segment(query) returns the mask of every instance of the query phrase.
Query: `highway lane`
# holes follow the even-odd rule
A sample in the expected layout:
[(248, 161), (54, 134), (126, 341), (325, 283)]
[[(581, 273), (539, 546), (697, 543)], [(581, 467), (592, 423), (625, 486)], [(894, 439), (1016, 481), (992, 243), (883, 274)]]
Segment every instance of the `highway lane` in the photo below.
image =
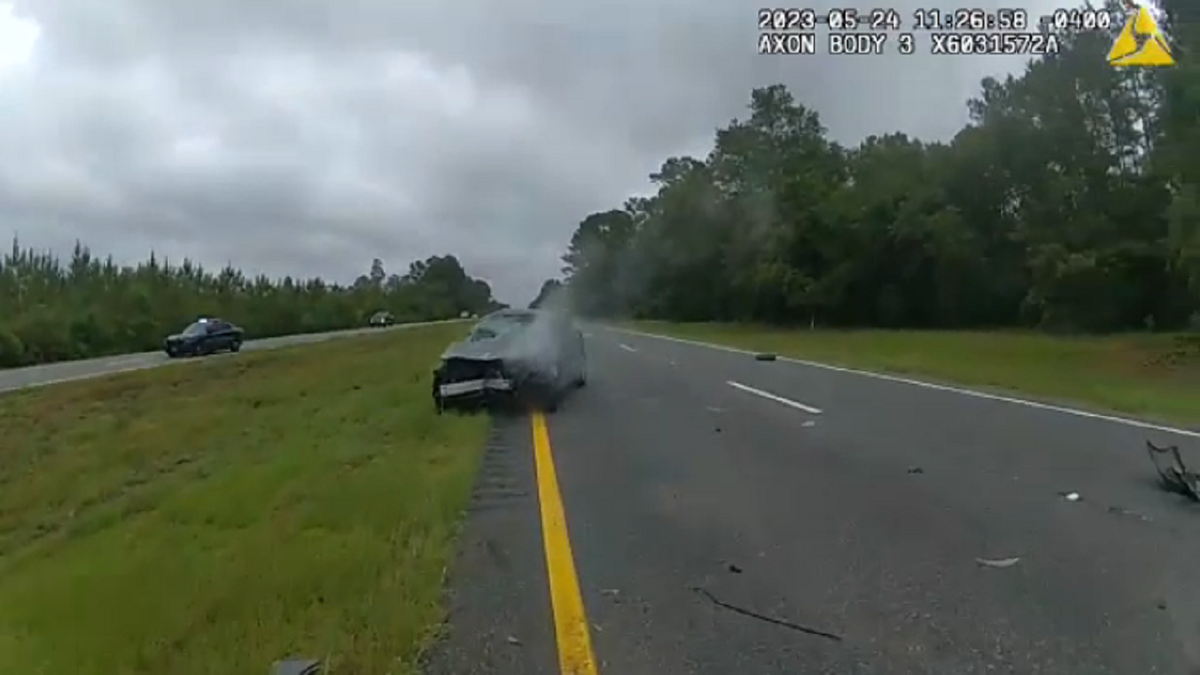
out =
[[(924, 673), (1194, 673), (1200, 630), (1200, 544), (1194, 536), (1198, 513), (1152, 486), (1143, 440), (1191, 442), (1188, 429), (1178, 433), (786, 362), (764, 363), (744, 355), (592, 326), (588, 340), (592, 383), (547, 419), (557, 476), (599, 673), (630, 675), (678, 673)], [(528, 545), (538, 527), (526, 508), (519, 535), (490, 545), (510, 548), (508, 568), (491, 566), (485, 576), (459, 567), (471, 605), (459, 605), (456, 620), (476, 637), (521, 628), (535, 639), (522, 666), (482, 666), (470, 672), (552, 672), (544, 662), (548, 616), (543, 588), (525, 592), (521, 612), (490, 623), (479, 579), (527, 579), (545, 571)], [(978, 560), (1019, 559), (1009, 567), (988, 567)], [(1065, 501), (1059, 492), (1080, 492), (1081, 501)], [(506, 448), (520, 440), (510, 428)], [(523, 459), (518, 475), (532, 473)], [(510, 561), (526, 561), (517, 573)]]
[[(162, 351), (156, 351), (55, 363), (0, 370), (0, 392), (50, 384), (166, 365), (194, 362), (195, 359), (170, 359)], [(386, 328), (366, 328), (250, 340), (244, 343), (243, 350), (250, 351), (313, 343), (329, 340), (391, 330), (401, 330), (413, 327), (465, 321), (461, 319), (452, 320), (401, 324)]]

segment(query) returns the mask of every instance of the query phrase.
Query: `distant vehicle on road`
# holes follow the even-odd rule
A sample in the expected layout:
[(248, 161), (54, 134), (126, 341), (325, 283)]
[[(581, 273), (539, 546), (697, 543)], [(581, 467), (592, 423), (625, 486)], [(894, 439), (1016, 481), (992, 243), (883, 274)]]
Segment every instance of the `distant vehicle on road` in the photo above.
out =
[(206, 355), (225, 350), (236, 352), (240, 350), (244, 337), (243, 329), (225, 320), (217, 318), (201, 318), (185, 328), (181, 333), (169, 336), (164, 341), (164, 350), (168, 356), (173, 357)]
[(567, 315), (543, 310), (521, 309), (504, 309), (486, 316), (476, 324), (464, 340), (451, 344), (442, 355), (441, 362), (434, 372), (432, 396), (439, 412), (451, 407), (517, 400), (532, 400), (548, 411), (554, 411), (570, 389), (584, 386), (587, 382), (586, 353), (582, 334)]
[(372, 327), (387, 327), (395, 324), (395, 317), (390, 312), (384, 311), (378, 311), (369, 318), (368, 324)]

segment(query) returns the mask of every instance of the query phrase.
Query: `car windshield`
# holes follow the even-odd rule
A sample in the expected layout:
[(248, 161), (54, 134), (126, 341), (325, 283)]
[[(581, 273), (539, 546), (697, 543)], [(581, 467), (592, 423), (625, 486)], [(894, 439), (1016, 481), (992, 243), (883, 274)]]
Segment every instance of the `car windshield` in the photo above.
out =
[(189, 337), (202, 335), (206, 333), (207, 329), (207, 323), (203, 322), (197, 322), (188, 326), (182, 333), (182, 335)]
[(470, 339), (474, 341), (494, 338), (514, 330), (519, 330), (534, 323), (537, 316), (531, 313), (525, 314), (518, 314), (514, 313), (495, 316), (486, 319), (475, 327), (471, 334)]

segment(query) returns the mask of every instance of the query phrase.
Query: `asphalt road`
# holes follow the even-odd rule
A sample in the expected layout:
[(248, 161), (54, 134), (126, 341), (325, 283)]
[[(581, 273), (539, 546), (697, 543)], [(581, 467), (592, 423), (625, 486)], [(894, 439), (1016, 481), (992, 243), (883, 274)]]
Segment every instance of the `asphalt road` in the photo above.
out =
[[(106, 375), (167, 365), (193, 362), (195, 359), (170, 359), (162, 351), (156, 351), (17, 368), (0, 370), (0, 392)], [(330, 332), (278, 337), (245, 341), (242, 350), (250, 351), (319, 342), (334, 339), (390, 330), (396, 330), (440, 323), (462, 321), (456, 320), (402, 324), (386, 328), (364, 328)]]
[[(588, 340), (591, 382), (546, 420), (589, 642), (591, 665), (560, 666), (564, 630), (558, 606), (562, 583), (555, 576), (542, 466), (535, 467), (529, 420), (511, 419), (497, 423), (456, 563), (452, 571), (450, 632), (427, 664), (431, 673), (678, 675), (682, 674), (928, 674), (1015, 673), (1171, 675), (1200, 672), (1200, 511), (1155, 488), (1144, 441), (1193, 446), (1197, 434), (959, 392), (782, 361), (758, 362), (749, 355), (594, 327)], [(1009, 566), (988, 566), (978, 560), (1008, 560)]]

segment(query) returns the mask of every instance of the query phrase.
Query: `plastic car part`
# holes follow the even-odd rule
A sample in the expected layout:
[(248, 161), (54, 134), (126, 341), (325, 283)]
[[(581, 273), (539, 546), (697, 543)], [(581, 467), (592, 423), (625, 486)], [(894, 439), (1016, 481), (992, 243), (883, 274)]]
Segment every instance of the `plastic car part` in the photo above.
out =
[(758, 353), (755, 357), (756, 360), (761, 361), (775, 361), (777, 357), (775, 353)]
[(1177, 446), (1158, 447), (1146, 440), (1147, 450), (1158, 474), (1162, 487), (1167, 490), (1184, 496), (1194, 501), (1200, 502), (1200, 475), (1188, 470), (1184, 464), (1181, 455)]
[(321, 669), (321, 664), (319, 660), (311, 659), (290, 659), (275, 662), (270, 670), (271, 675), (320, 675)]

